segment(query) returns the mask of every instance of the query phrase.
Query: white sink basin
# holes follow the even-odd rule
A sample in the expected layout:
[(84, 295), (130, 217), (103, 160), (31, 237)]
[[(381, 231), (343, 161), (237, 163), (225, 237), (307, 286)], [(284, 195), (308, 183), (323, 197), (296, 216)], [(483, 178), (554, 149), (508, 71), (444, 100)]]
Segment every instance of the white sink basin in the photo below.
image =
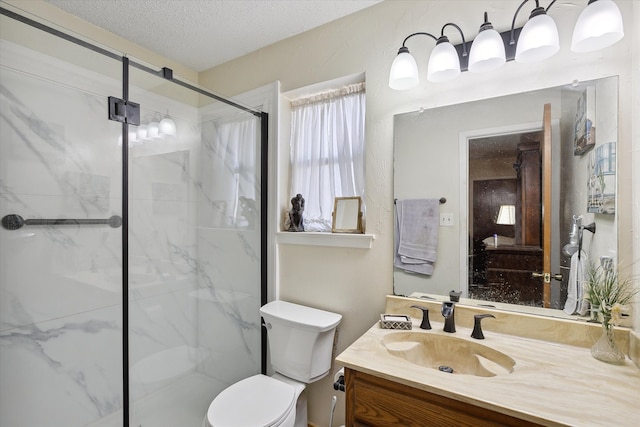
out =
[(394, 332), (384, 336), (381, 343), (391, 355), (401, 358), (413, 364), (440, 370), (448, 373), (489, 377), (513, 372), (515, 362), (512, 358), (501, 352), (481, 344), (452, 336), (417, 332)]

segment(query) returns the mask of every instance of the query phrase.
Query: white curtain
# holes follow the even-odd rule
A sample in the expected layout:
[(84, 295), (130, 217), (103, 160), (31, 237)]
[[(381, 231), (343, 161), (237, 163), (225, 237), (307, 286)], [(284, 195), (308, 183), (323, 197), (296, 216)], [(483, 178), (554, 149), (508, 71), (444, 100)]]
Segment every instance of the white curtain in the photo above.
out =
[(335, 197), (360, 196), (364, 198), (364, 152), (365, 86), (363, 82), (337, 90), (292, 102), (291, 144), (290, 142), (292, 172), (290, 189), (291, 197), (301, 193), (305, 200), (305, 209), (303, 214), (305, 231), (331, 231), (331, 215)]

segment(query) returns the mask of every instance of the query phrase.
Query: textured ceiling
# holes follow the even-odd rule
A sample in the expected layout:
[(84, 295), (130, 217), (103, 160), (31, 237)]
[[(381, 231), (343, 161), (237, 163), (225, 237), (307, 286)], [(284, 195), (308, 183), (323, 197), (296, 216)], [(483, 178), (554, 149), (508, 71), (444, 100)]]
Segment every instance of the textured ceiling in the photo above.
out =
[(350, 14), (377, 3), (382, 0), (182, 0), (45, 0), (50, 4), (106, 30), (185, 65), (196, 71), (201, 71)]

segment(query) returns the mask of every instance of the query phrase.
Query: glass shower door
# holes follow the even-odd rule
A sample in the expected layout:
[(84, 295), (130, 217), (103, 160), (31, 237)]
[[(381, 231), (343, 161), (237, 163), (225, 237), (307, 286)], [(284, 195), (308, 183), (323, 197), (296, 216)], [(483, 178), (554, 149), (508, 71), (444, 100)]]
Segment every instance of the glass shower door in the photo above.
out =
[[(212, 398), (229, 385), (261, 371), (260, 308), (261, 300), (260, 146), (260, 117), (208, 97), (194, 85), (183, 86), (143, 67), (131, 66), (130, 71), (130, 99), (141, 105), (140, 121), (129, 154), (129, 314), (131, 426), (200, 427)], [(175, 123), (175, 132), (163, 130), (163, 119)]]
[[(100, 422), (104, 425), (122, 426), (122, 228), (119, 223), (122, 212), (121, 124), (107, 120), (107, 96), (122, 94), (122, 62), (48, 34), (3, 15), (0, 20), (0, 211), (3, 222), (0, 232), (0, 425), (9, 427), (32, 426), (84, 426)], [(86, 220), (107, 220), (112, 222), (85, 224)]]

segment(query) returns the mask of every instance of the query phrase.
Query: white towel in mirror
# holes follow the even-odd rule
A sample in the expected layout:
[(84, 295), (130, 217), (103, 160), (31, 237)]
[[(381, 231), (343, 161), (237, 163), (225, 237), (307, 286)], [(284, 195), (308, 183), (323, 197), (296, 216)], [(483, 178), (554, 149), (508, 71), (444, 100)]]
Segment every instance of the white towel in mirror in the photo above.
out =
[(588, 305), (584, 299), (583, 283), (588, 261), (586, 252), (584, 251), (573, 253), (571, 259), (571, 263), (568, 284), (568, 293), (564, 308), (564, 313), (571, 315), (576, 314), (585, 315), (588, 310)]

